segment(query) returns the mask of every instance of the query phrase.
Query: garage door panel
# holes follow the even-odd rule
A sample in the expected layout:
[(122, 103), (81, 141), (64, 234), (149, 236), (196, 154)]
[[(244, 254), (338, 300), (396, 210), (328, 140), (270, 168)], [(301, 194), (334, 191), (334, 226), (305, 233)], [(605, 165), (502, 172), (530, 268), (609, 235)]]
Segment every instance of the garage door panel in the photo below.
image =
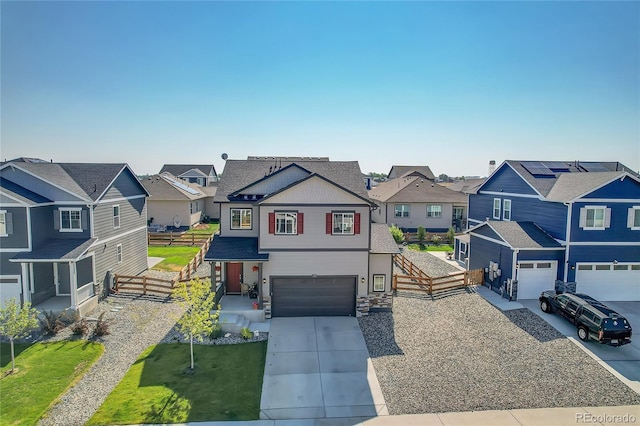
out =
[(338, 316), (355, 315), (355, 291), (356, 279), (352, 277), (275, 277), (271, 279), (272, 291), (272, 316)]
[(605, 301), (636, 301), (640, 300), (640, 265), (634, 264), (578, 264), (576, 274), (576, 291), (587, 294), (597, 299)]
[(22, 288), (21, 287), (21, 281), (19, 277), (9, 276), (0, 276), (0, 306), (4, 307), (5, 303), (8, 299), (13, 298), (19, 303), (21, 303)]
[(518, 286), (517, 299), (537, 299), (540, 295), (542, 291), (555, 289), (555, 285), (557, 266), (557, 261), (523, 262), (519, 263), (518, 282)]

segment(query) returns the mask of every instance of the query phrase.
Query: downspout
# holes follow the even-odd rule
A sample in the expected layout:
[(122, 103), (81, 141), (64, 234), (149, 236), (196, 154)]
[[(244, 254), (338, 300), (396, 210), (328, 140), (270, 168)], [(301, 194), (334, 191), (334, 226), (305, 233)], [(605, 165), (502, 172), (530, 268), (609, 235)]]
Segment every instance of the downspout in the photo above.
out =
[(565, 243), (566, 241), (565, 257), (564, 268), (563, 281), (568, 282), (569, 261), (570, 247), (570, 242), (572, 214), (573, 203), (564, 203), (564, 205), (568, 207), (566, 230)]
[[(518, 280), (517, 273), (518, 272), (517, 265), (517, 258), (519, 253), (519, 249), (514, 249), (513, 253), (512, 266), (512, 282)], [(510, 290), (510, 297), (511, 299), (512, 293), (513, 285), (511, 285)]]

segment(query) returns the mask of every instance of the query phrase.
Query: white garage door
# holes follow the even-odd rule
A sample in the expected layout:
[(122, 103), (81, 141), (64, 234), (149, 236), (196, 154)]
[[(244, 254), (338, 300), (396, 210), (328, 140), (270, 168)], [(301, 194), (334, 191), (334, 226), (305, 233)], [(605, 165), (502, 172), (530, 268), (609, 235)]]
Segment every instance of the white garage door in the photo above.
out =
[(18, 303), (22, 302), (21, 301), (21, 281), (20, 276), (0, 276), (0, 302), (3, 308), (5, 305), (5, 301), (11, 298), (15, 298)]
[(557, 267), (557, 261), (541, 261), (537, 262), (518, 262), (518, 278), (517, 299), (538, 299), (541, 293), (546, 290), (553, 290), (555, 286)]
[(584, 263), (577, 263), (576, 274), (576, 292), (587, 294), (597, 299), (605, 301), (640, 301), (640, 264), (622, 263), (615, 264), (611, 263), (590, 264)]

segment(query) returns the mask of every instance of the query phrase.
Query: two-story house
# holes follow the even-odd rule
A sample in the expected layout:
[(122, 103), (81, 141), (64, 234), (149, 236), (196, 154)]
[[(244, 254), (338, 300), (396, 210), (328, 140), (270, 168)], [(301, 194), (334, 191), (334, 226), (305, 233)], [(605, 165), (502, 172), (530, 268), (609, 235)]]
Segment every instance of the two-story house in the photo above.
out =
[(270, 306), (273, 316), (353, 315), (390, 304), (392, 268), (392, 256), (398, 249), (386, 225), (371, 224), (371, 211), (375, 206), (368, 198), (358, 163), (354, 161), (331, 161), (327, 158), (284, 157), (280, 158), (250, 157), (246, 160), (227, 160), (216, 198), (221, 205), (220, 233), (213, 241), (205, 259), (221, 270), (222, 290), (227, 294), (240, 293), (240, 283), (258, 284), (260, 301)]
[(114, 274), (134, 275), (147, 268), (146, 198), (148, 194), (127, 164), (89, 164), (53, 163), (38, 161), (10, 161), (0, 165), (0, 292), (2, 300), (13, 297), (21, 301), (30, 301), (37, 309), (59, 311), (70, 308), (84, 314), (94, 307), (100, 297), (107, 294)]
[(468, 243), (462, 237), (455, 242), (458, 259), (468, 256), (469, 269), (485, 268), (485, 279), (495, 291), (502, 293), (505, 297), (525, 299), (537, 298), (543, 290), (553, 289), (557, 280), (569, 284), (564, 286), (570, 288), (575, 283), (575, 291), (588, 294), (598, 299), (616, 301), (640, 301), (640, 179), (636, 173), (618, 162), (518, 161), (506, 160), (479, 188), (476, 194), (469, 194), (469, 218)]

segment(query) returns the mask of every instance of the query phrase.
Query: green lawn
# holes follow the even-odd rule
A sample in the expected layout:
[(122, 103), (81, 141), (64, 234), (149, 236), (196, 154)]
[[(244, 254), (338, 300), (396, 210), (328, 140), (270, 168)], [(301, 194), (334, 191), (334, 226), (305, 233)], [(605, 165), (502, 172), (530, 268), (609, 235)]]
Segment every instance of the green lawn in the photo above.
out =
[(16, 362), (16, 373), (4, 376), (5, 372), (11, 368), (10, 345), (6, 343), (0, 344), (0, 369), (3, 377), (0, 381), (2, 400), (0, 407), (0, 419), (2, 425), (34, 425), (65, 390), (75, 383), (102, 354), (105, 348), (102, 344), (84, 341), (67, 341), (53, 343), (15, 344)]
[(415, 251), (436, 251), (453, 252), (454, 248), (450, 245), (446, 244), (434, 245), (425, 245), (421, 246), (418, 244), (410, 244), (406, 247), (408, 248)]
[(196, 345), (194, 349), (196, 369), (194, 374), (184, 373), (189, 365), (189, 344), (161, 344), (148, 348), (134, 364), (97, 412), (89, 421), (88, 425), (159, 423), (179, 423), (200, 421), (245, 420), (254, 420), (259, 418), (260, 400), (267, 345), (267, 341), (252, 343), (214, 346)]
[(151, 269), (154, 269), (169, 271), (179, 271), (191, 261), (201, 248), (198, 246), (148, 246), (148, 257), (160, 257), (165, 259)]

